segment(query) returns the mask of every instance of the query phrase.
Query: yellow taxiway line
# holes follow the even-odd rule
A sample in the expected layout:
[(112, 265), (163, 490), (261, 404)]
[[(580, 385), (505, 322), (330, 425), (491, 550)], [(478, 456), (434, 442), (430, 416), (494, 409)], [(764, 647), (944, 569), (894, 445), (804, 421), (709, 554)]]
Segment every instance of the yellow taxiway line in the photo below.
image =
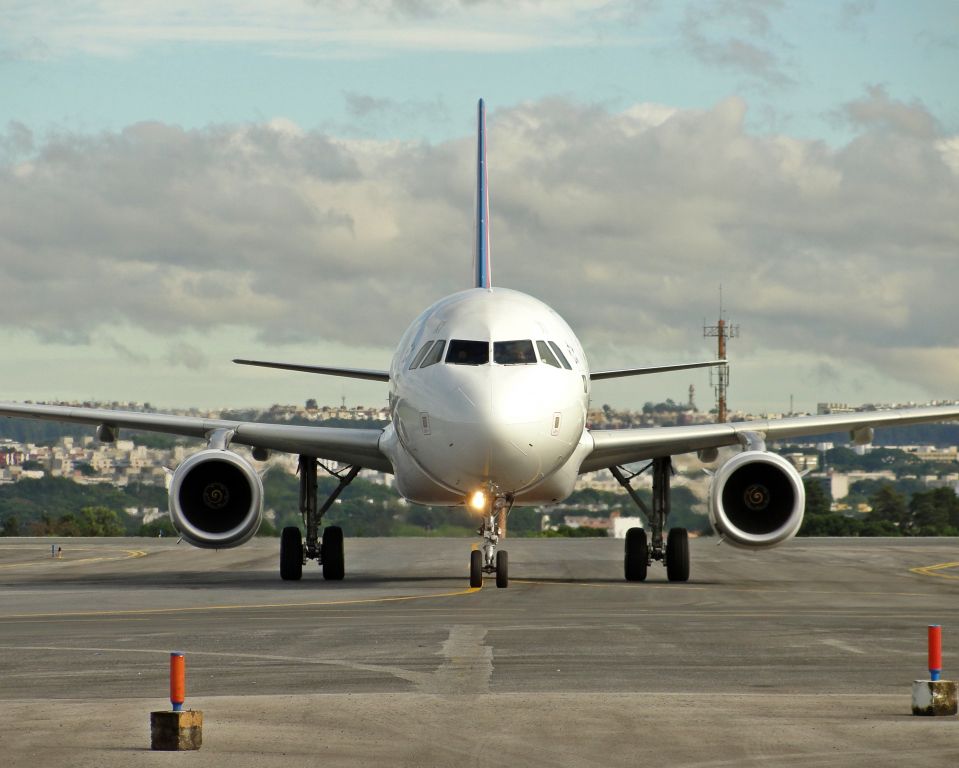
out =
[(0, 615), (0, 619), (74, 618), (91, 617), (114, 617), (207, 612), (296, 608), (324, 607), (383, 603), (420, 600), (469, 595), (480, 591), (480, 587), (461, 590), (421, 595), (407, 595), (388, 597), (300, 602), (243, 604), (212, 605), (165, 608), (128, 609), (97, 611), (17, 614)]
[[(54, 563), (65, 565), (72, 565), (125, 560), (147, 556), (147, 552), (140, 550), (106, 550), (116, 553), (111, 555), (102, 555), (77, 559), (73, 559), (69, 557), (54, 558), (46, 555), (41, 556), (38, 560), (0, 565), (0, 570), (42, 566)], [(104, 551), (103, 547), (71, 547), (69, 552)], [(6, 548), (22, 549), (22, 547), (7, 546)]]
[(920, 575), (929, 576), (959, 581), (959, 574), (954, 574), (944, 573), (944, 571), (955, 568), (959, 568), (959, 562), (948, 562), (918, 567), (910, 569), (910, 572)]

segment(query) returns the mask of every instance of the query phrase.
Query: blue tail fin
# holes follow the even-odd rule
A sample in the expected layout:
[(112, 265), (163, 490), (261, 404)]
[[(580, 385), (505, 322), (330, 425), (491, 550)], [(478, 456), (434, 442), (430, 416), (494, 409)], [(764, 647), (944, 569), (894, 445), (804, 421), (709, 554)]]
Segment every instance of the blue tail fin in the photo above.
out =
[(492, 285), (491, 278), (490, 245), (489, 236), (489, 202), (486, 154), (485, 105), (481, 98), (478, 103), (476, 211), (474, 257), (474, 287), (490, 289)]

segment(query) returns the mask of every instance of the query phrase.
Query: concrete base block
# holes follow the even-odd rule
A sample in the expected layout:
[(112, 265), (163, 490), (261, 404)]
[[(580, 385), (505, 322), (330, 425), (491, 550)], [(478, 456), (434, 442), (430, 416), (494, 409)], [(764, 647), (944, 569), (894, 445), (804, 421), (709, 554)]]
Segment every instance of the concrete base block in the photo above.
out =
[(150, 720), (151, 724), (151, 749), (156, 750), (198, 750), (202, 743), (202, 735), (203, 715), (202, 711), (189, 710), (176, 712), (170, 711), (151, 712)]
[(957, 689), (959, 685), (956, 681), (941, 680), (937, 681), (925, 680), (915, 680), (912, 687), (912, 714), (917, 715), (926, 715), (931, 716), (950, 715), (955, 716), (957, 712)]

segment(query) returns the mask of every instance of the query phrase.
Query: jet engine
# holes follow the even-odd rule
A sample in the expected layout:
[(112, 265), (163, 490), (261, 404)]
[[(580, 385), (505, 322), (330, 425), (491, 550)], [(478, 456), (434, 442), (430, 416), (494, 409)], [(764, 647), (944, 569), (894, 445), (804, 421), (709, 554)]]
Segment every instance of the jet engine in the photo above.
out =
[(715, 473), (709, 492), (709, 517), (714, 530), (729, 543), (744, 548), (764, 548), (779, 544), (793, 537), (799, 529), (803, 519), (805, 504), (805, 489), (799, 473), (787, 460), (776, 454), (758, 450), (747, 450), (726, 461)]
[(245, 459), (232, 451), (219, 449), (206, 449), (190, 456), (174, 472), (169, 491), (169, 511), (173, 525), (186, 541), (195, 546), (205, 548), (228, 548), (242, 545), (255, 534), (261, 522), (263, 509), (263, 487), (259, 475)]

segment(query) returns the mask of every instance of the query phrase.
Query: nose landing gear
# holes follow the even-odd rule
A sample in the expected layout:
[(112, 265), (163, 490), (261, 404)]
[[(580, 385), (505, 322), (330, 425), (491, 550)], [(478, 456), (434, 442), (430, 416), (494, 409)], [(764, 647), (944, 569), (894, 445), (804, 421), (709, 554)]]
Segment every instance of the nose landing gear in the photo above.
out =
[(470, 588), (482, 588), (484, 574), (496, 574), (496, 587), (501, 588), (508, 588), (508, 552), (501, 550), (497, 552), (497, 545), (501, 537), (505, 537), (506, 520), (513, 502), (512, 496), (494, 496), (488, 510), (484, 513), (483, 522), (477, 532), (484, 539), (481, 548), (471, 551), (470, 568)]

